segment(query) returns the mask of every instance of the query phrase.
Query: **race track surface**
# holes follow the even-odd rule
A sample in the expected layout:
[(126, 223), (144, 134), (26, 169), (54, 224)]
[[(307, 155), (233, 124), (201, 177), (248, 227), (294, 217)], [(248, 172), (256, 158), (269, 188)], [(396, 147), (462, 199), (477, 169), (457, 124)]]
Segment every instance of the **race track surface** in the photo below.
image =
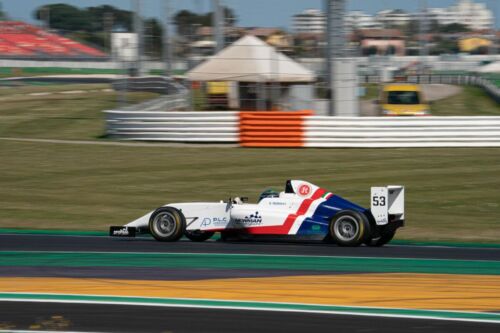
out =
[(184, 240), (173, 243), (160, 243), (149, 237), (122, 239), (99, 236), (74, 236), (1, 233), (0, 238), (0, 330), (49, 330), (89, 332), (292, 332), (500, 332), (500, 247), (471, 247), (390, 245), (379, 248), (345, 248), (318, 242), (239, 241), (225, 242), (210, 240), (201, 244)]
[(387, 245), (379, 248), (369, 247), (348, 248), (316, 242), (298, 243), (281, 242), (245, 241), (226, 242), (210, 241), (199, 243), (182, 240), (174, 243), (166, 243), (158, 242), (149, 237), (142, 237), (133, 239), (123, 238), (112, 238), (97, 236), (73, 236), (0, 234), (0, 251), (67, 251), (144, 252), (197, 253), (257, 254), (280, 255), (334, 256), (377, 257), (408, 258), (483, 260), (500, 260), (500, 248), (488, 248), (417, 246), (409, 246)]
[(499, 326), (495, 324), (411, 319), (329, 315), (309, 313), (298, 313), (204, 309), (148, 307), (149, 308), (129, 306), (84, 304), (34, 303), (14, 302), (0, 302), (0, 322), (8, 322), (17, 329), (27, 329), (34, 327), (41, 329), (70, 329), (74, 331), (91, 332), (229, 332), (253, 333), (258, 332), (364, 332), (407, 333), (452, 332), (456, 333), (475, 332), (498, 332)]

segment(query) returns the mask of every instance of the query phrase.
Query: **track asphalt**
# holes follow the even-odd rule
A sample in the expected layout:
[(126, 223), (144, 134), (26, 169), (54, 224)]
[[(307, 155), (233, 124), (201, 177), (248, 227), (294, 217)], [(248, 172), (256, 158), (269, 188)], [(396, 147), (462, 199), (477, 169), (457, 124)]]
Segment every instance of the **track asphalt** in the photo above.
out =
[(498, 332), (499, 324), (475, 323), (414, 319), (369, 317), (307, 313), (267, 312), (262, 311), (157, 307), (147, 307), (112, 305), (11, 302), (0, 302), (0, 322), (4, 322), (5, 329), (8, 322), (13, 329), (55, 329), (60, 330), (69, 329), (73, 331), (92, 332), (239, 332), (316, 332), (362, 332), (407, 333), (452, 332), (456, 333), (469, 332)]
[(117, 252), (157, 252), (180, 253), (210, 253), (243, 254), (290, 255), (321, 256), (385, 257), (398, 258), (452, 259), (469, 260), (500, 260), (500, 248), (483, 248), (432, 246), (387, 245), (379, 248), (368, 247), (348, 248), (328, 244), (311, 242), (305, 243), (263, 242), (227, 242), (209, 241), (201, 243), (186, 241), (181, 241), (173, 243), (166, 243), (158, 242), (149, 237), (143, 237), (132, 239), (120, 239), (98, 236), (72, 236), (0, 234), (0, 251), (76, 251)]
[(308, 330), (345, 332), (498, 332), (500, 325), (500, 279), (500, 247), (474, 247), (389, 245), (381, 248), (345, 248), (316, 242), (252, 242), (248, 241), (222, 242), (212, 240), (200, 243), (181, 240), (175, 243), (160, 243), (149, 237), (118, 239), (100, 236), (73, 236), (61, 235), (0, 233), (0, 331), (29, 329), (98, 332), (272, 332), (280, 331), (301, 332)]

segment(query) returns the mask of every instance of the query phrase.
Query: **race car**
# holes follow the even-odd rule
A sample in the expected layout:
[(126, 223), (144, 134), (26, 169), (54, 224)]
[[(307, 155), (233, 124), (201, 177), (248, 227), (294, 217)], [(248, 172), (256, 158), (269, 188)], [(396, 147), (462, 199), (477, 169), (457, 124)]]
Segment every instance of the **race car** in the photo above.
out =
[(227, 201), (212, 202), (172, 203), (161, 207), (123, 226), (110, 226), (110, 236), (123, 237), (132, 237), (142, 233), (150, 233), (157, 241), (174, 242), (184, 236), (193, 241), (203, 241), (212, 237), (215, 232), (220, 232), (222, 240), (238, 235), (247, 237), (272, 236), (299, 239), (316, 239), (335, 243), (341, 246), (357, 246), (364, 244), (371, 246), (382, 246), (390, 241), (398, 228), (404, 226), (404, 187), (397, 185), (371, 188), (371, 208), (367, 209), (315, 185), (302, 180), (287, 180), (284, 191), (280, 192), (269, 190), (263, 192), (260, 197), (258, 203), (252, 204), (246, 202), (247, 198), (236, 197)]

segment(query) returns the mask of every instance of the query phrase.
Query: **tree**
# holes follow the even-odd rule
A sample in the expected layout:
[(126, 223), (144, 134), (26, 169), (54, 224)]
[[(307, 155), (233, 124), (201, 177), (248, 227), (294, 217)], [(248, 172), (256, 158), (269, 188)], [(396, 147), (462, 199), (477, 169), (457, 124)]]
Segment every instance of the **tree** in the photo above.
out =
[[(81, 31), (90, 30), (91, 25), (88, 14), (76, 7), (65, 4), (52, 4), (37, 8), (34, 13), (34, 17), (38, 20), (46, 19), (46, 17), (50, 17), (50, 27), (59, 30), (74, 31), (83, 30)], [(51, 15), (46, 15), (48, 11)]]
[(132, 24), (132, 12), (118, 9), (112, 6), (106, 5), (94, 7), (90, 7), (81, 9), (67, 4), (50, 4), (36, 9), (33, 16), (38, 20), (44, 20), (50, 16), (50, 27), (57, 30), (73, 32), (77, 31), (90, 32), (101, 32), (105, 30), (105, 22), (107, 18), (112, 18), (113, 26), (118, 26), (127, 30), (131, 30)]
[(445, 25), (440, 27), (439, 31), (443, 33), (456, 33), (467, 32), (471, 30), (465, 25), (460, 23), (453, 23), (451, 24)]
[(377, 55), (378, 53), (378, 48), (375, 46), (370, 46), (366, 48), (363, 48), (362, 51), (363, 55), (368, 56)]
[[(211, 12), (200, 14), (195, 13), (188, 10), (181, 10), (175, 14), (173, 18), (173, 22), (177, 29), (177, 33), (182, 36), (194, 35), (196, 27), (207, 26), (213, 26), (213, 13)], [(227, 7), (224, 7), (223, 10), (224, 11), (225, 23), (226, 26), (232, 26), (237, 22), (237, 18), (233, 10)]]
[(390, 45), (386, 48), (385, 53), (387, 55), (395, 55), (397, 50), (396, 51), (396, 47), (394, 45)]
[(162, 50), (162, 44), (163, 28), (160, 22), (156, 18), (152, 18), (144, 21), (144, 51), (146, 55), (160, 57)]
[(405, 28), (405, 34), (410, 37), (415, 35), (420, 34), (421, 28), (421, 23), (425, 24), (428, 26), (424, 29), (426, 33), (433, 33), (438, 32), (441, 26), (439, 24), (437, 20), (433, 19), (427, 20), (427, 22), (420, 22), (418, 19), (414, 20), (416, 19), (409, 21)]
[(459, 49), (456, 41), (455, 40), (451, 40), (447, 38), (438, 37), (434, 39), (435, 45), (434, 47), (430, 49), (430, 55), (449, 54), (454, 54), (459, 52)]

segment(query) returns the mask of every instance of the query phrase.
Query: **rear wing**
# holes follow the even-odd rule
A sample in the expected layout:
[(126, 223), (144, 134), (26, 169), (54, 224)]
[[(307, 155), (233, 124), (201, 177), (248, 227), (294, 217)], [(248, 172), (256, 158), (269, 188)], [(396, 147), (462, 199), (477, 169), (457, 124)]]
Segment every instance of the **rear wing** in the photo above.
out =
[(396, 185), (391, 185), (384, 187), (371, 187), (371, 212), (377, 225), (386, 225), (391, 221), (404, 220), (404, 186)]

